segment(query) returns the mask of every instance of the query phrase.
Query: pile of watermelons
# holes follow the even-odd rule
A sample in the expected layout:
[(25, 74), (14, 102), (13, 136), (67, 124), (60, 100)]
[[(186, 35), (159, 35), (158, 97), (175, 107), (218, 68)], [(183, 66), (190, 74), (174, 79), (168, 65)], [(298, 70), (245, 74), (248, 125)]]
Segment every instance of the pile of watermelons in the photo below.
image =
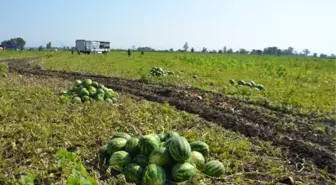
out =
[(171, 71), (166, 70), (158, 67), (154, 67), (149, 71), (149, 75), (152, 76), (161, 76), (174, 75), (175, 73)]
[(140, 183), (146, 185), (159, 185), (164, 184), (168, 181), (180, 183), (179, 182), (186, 182), (198, 172), (202, 172), (206, 175), (212, 177), (221, 177), (224, 173), (224, 166), (220, 161), (216, 160), (207, 161), (210, 150), (208, 145), (204, 142), (200, 141), (196, 141), (189, 143), (187, 139), (175, 132), (171, 132), (156, 134), (150, 134), (138, 137), (135, 137), (123, 132), (119, 132), (112, 136), (112, 138), (104, 145), (99, 149), (99, 160), (101, 164), (103, 164), (116, 172), (122, 173), (128, 182)]
[(263, 85), (261, 84), (256, 84), (254, 81), (246, 82), (243, 80), (239, 80), (237, 83), (237, 85), (235, 81), (236, 80), (230, 79), (229, 82), (232, 85), (236, 85), (237, 88), (245, 86), (249, 87), (256, 90), (260, 91), (265, 89)]
[(65, 91), (62, 92), (62, 97), (71, 97), (73, 102), (85, 102), (94, 100), (99, 101), (105, 101), (110, 103), (114, 103), (117, 102), (117, 96), (118, 96), (117, 92), (116, 92), (111, 89), (106, 87), (102, 84), (100, 84), (97, 82), (93, 81), (90, 79), (86, 79), (82, 81), (80, 80), (76, 80), (72, 89)]

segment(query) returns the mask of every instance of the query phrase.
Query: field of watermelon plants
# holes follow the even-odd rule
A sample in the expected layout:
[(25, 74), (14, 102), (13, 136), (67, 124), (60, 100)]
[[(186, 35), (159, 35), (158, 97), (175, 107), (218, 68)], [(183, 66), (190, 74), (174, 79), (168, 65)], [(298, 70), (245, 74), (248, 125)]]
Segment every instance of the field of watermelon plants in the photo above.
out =
[[(97, 56), (83, 55), (72, 55), (68, 53), (56, 54), (43, 60), (43, 68), (48, 69), (72, 71), (133, 79), (142, 79), (145, 81), (197, 87), (256, 102), (260, 104), (266, 104), (284, 110), (293, 110), (303, 113), (327, 114), (335, 111), (335, 83), (336, 79), (335, 70), (336, 65), (334, 60), (314, 58), (294, 57), (257, 56), (241, 55), (221, 55), (217, 54), (181, 53), (146, 53), (142, 56), (136, 52), (130, 57), (120, 52), (112, 52), (106, 55)], [(247, 88), (237, 88), (229, 85), (229, 79), (233, 79), (237, 82), (242, 79), (246, 82), (253, 81), (259, 84), (263, 84), (266, 90), (262, 92), (254, 91)], [(148, 74), (153, 67), (160, 67), (175, 73), (164, 77), (153, 77)]]
[[(175, 184), (180, 181), (189, 184), (333, 184), (336, 180), (334, 169), (336, 138), (333, 110), (336, 106), (330, 101), (335, 101), (335, 75), (330, 68), (335, 68), (335, 64), (328, 60), (296, 58), (283, 58), (260, 56), (182, 54), (174, 53), (145, 53), (144, 57), (134, 53), (131, 57), (115, 52), (102, 56), (78, 55), (59, 52), (42, 54), (40, 59), (24, 59), (6, 62), (10, 73), (6, 72), (7, 65), (1, 62), (1, 72), (8, 74), (0, 77), (0, 172), (0, 184), (103, 184), (129, 184), (133, 183), (154, 184)], [(268, 74), (264, 68), (263, 62), (273, 65), (274, 70), (281, 66), (286, 69), (283, 76)], [(281, 92), (288, 90), (285, 84), (297, 86), (289, 96), (292, 101), (301, 100), (297, 104), (287, 100)], [(309, 93), (310, 101), (296, 94), (305, 90)], [(314, 104), (314, 101), (322, 101), (322, 96), (330, 102), (321, 102)], [(294, 74), (306, 75), (305, 81)], [(184, 65), (189, 70), (181, 70)], [(320, 87), (312, 89), (317, 83)]]

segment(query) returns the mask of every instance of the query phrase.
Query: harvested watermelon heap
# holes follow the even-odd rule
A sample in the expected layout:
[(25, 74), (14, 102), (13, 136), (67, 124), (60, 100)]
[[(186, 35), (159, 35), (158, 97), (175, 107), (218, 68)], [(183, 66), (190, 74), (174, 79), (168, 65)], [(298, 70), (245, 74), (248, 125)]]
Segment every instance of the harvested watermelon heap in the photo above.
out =
[(100, 148), (99, 155), (100, 163), (114, 170), (123, 174), (128, 182), (141, 183), (145, 185), (156, 185), (165, 184), (166, 181), (179, 182), (187, 181), (197, 173), (197, 171), (202, 172), (206, 175), (212, 177), (221, 177), (224, 173), (224, 166), (219, 160), (214, 160), (206, 162), (206, 160), (209, 155), (209, 146), (205, 143), (201, 141), (196, 141), (189, 143), (187, 139), (174, 132), (170, 132), (166, 133), (145, 135), (138, 138), (123, 132), (118, 132), (107, 143)]
[(93, 81), (90, 79), (83, 80), (85, 81), (77, 80), (75, 81), (74, 86), (71, 90), (65, 91), (62, 92), (62, 97), (72, 97), (73, 102), (84, 102), (93, 100), (102, 101), (106, 101), (110, 103), (116, 103), (118, 94), (111, 89), (110, 88), (106, 88), (103, 84), (99, 84), (98, 82)]
[[(246, 82), (243, 80), (239, 80), (236, 87), (238, 88), (241, 87), (246, 86), (251, 88), (255, 90), (260, 90), (258, 91), (264, 90), (264, 86), (261, 84), (256, 84), (254, 81)], [(231, 85), (235, 85), (236, 84), (234, 80), (232, 79), (230, 79), (229, 82)]]

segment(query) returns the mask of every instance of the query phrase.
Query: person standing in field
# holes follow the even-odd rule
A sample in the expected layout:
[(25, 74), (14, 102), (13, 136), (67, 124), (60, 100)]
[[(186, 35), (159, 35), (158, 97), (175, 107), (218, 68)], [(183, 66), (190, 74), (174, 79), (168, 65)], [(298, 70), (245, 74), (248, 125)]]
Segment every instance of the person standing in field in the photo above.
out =
[(128, 49), (128, 56), (131, 56), (131, 51), (132, 50)]

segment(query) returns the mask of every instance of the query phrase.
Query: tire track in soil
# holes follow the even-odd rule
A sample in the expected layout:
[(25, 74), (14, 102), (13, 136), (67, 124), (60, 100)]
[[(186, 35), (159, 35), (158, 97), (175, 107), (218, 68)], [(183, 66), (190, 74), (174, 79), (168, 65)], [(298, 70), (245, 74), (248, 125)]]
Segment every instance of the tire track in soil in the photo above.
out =
[[(333, 152), (334, 150), (327, 150), (320, 146), (320, 144), (327, 144), (324, 142), (320, 142), (319, 139), (306, 139), (309, 141), (316, 141), (313, 145), (305, 140), (306, 138), (299, 135), (282, 133), (275, 130), (272, 126), (271, 120), (264, 118), (257, 118), (256, 112), (251, 111), (247, 111), (240, 105), (244, 102), (236, 102), (233, 100), (228, 100), (240, 113), (224, 111), (202, 102), (196, 101), (192, 101), (186, 97), (181, 98), (175, 94), (176, 90), (182, 88), (170, 85), (150, 84), (144, 83), (137, 81), (98, 75), (84, 74), (75, 72), (71, 72), (47, 70), (41, 70), (37, 65), (27, 63), (33, 59), (38, 59), (38, 57), (34, 58), (26, 59), (16, 59), (8, 60), (9, 71), (27, 75), (33, 74), (34, 75), (49, 77), (55, 77), (70, 80), (90, 78), (118, 91), (134, 95), (145, 99), (151, 101), (162, 103), (166, 102), (180, 110), (186, 111), (190, 113), (196, 114), (205, 119), (216, 123), (223, 126), (224, 128), (241, 133), (249, 137), (258, 137), (266, 141), (271, 141), (276, 145), (281, 146), (291, 151), (292, 153), (299, 154), (303, 157), (309, 158), (320, 168), (327, 169), (329, 173), (336, 173), (336, 156)], [(187, 88), (182, 90), (190, 92)], [(275, 113), (279, 116), (279, 111)], [(272, 111), (272, 110), (265, 108), (266, 109)]]

